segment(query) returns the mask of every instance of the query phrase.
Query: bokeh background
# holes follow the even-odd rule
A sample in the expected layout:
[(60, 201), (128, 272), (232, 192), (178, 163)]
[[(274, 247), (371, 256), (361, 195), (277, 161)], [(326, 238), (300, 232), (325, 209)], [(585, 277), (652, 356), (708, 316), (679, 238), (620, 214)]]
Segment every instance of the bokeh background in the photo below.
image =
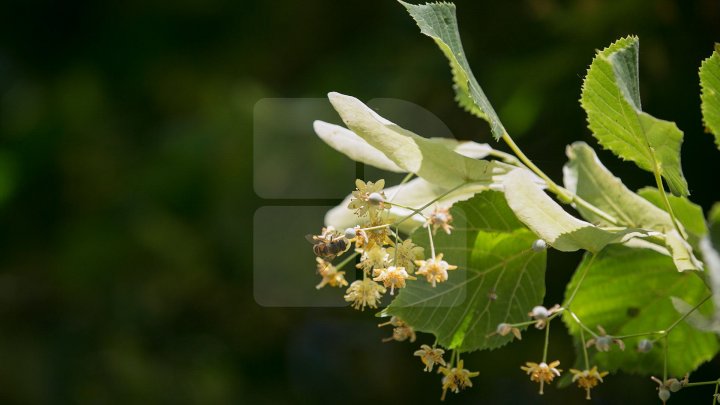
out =
[[(446, 60), (397, 3), (390, 1), (246, 1), (206, 0), (98, 2), (10, 1), (0, 5), (0, 402), (13, 404), (214, 403), (436, 402), (440, 394), (439, 377), (424, 372), (411, 354), (416, 345), (379, 342), (391, 332), (377, 328), (374, 316), (346, 308), (264, 305), (252, 289), (257, 271), (276, 276), (279, 291), (287, 287), (286, 269), (307, 275), (307, 284), (295, 288), (314, 290), (314, 264), (307, 244), (299, 254), (297, 241), (320, 226), (321, 209), (303, 217), (317, 224), (305, 231), (305, 222), (258, 221), (257, 209), (325, 206), (339, 202), (335, 196), (269, 198), (258, 190), (253, 168), (266, 157), (253, 151), (253, 115), (257, 102), (271, 98), (320, 98), (333, 89), (365, 100), (384, 96), (410, 101), (434, 113), (456, 137), (491, 143), (487, 126), (455, 107)], [(686, 132), (682, 160), (694, 200), (707, 209), (720, 195), (717, 185), (718, 153), (701, 124), (697, 68), (720, 38), (720, 2), (713, 0), (584, 0), (462, 1), (457, 1), (463, 41), (474, 71), (505, 123), (527, 154), (556, 179), (560, 177), (565, 145), (579, 138), (592, 143), (578, 101), (583, 75), (596, 50), (629, 33), (641, 36), (641, 88), (645, 111), (676, 122)], [(549, 389), (543, 398), (517, 367), (539, 357), (542, 333), (528, 333), (524, 341), (493, 352), (468, 354), (465, 363), (482, 372), (471, 391), (449, 396), (449, 403), (587, 403), (578, 388)], [(596, 390), (592, 404), (657, 403), (653, 384), (648, 378), (618, 374)], [(319, 149), (306, 171), (280, 162), (262, 183), (281, 192), (290, 179), (311, 180), (346, 166), (330, 149)], [(559, 302), (578, 256), (550, 254), (547, 304)], [(651, 176), (602, 152), (601, 159), (635, 188), (652, 183)], [(567, 369), (573, 362), (572, 344), (562, 328), (555, 327), (550, 351)], [(705, 387), (673, 395), (676, 403), (708, 402), (713, 389)], [(716, 359), (699, 369), (697, 380), (719, 377), (720, 365)], [(309, 115), (287, 120), (314, 142)], [(265, 240), (253, 243), (262, 228)]]

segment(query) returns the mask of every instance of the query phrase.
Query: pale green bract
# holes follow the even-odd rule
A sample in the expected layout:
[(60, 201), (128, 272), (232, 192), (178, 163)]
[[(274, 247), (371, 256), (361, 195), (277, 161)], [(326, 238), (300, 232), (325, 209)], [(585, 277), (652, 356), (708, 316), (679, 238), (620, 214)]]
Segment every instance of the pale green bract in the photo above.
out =
[(699, 72), (701, 88), (701, 107), (705, 128), (715, 136), (715, 142), (720, 150), (720, 45), (716, 43), (716, 49), (710, 57), (703, 61)]
[[(501, 336), (493, 334), (500, 323), (518, 323), (528, 320), (528, 312), (534, 305), (541, 305), (545, 291), (544, 278), (546, 259), (546, 252), (533, 252), (531, 246), (536, 237), (515, 218), (500, 192), (486, 191), (469, 200), (455, 204), (451, 210), (456, 228), (450, 236), (439, 231), (433, 238), (436, 252), (444, 254), (443, 260), (460, 268), (449, 272), (449, 280), (434, 287), (419, 275), (418, 280), (410, 281), (407, 285), (384, 311), (384, 315), (398, 316), (419, 331), (434, 333), (442, 346), (459, 350), (463, 352), (500, 347), (511, 340), (513, 336)], [(425, 247), (426, 256), (430, 254), (427, 229), (419, 228), (411, 237), (413, 241)]]
[[(702, 269), (702, 264), (694, 255), (691, 247), (674, 228), (670, 215), (655, 204), (630, 190), (601, 163), (593, 149), (583, 142), (576, 142), (565, 149), (569, 160), (563, 169), (565, 186), (572, 192), (618, 220), (617, 225), (633, 228), (640, 228), (664, 233), (665, 245), (679, 271), (696, 270)], [(671, 202), (677, 213), (682, 215), (694, 229), (700, 228), (696, 218), (697, 212), (688, 204), (693, 204), (683, 197), (672, 197)], [(599, 225), (611, 225), (598, 215), (582, 206), (575, 207), (585, 219)], [(704, 223), (700, 209), (700, 222)]]
[(404, 171), (415, 174), (429, 182), (450, 188), (471, 182), (482, 183), (488, 185), (497, 182), (495, 177), (509, 171), (510, 166), (501, 162), (478, 160), (467, 157), (453, 151), (446, 146), (446, 142), (424, 138), (404, 129), (380, 116), (356, 98), (333, 92), (328, 94), (329, 100), (349, 129), (382, 153)]
[(520, 170), (515, 170), (504, 176), (505, 195), (508, 203), (517, 217), (541, 238), (557, 250), (569, 252), (582, 249), (597, 253), (610, 243), (622, 243), (634, 237), (647, 236), (647, 232), (631, 229), (624, 229), (616, 231), (607, 231), (572, 216), (565, 211), (536, 185), (532, 181), (527, 172)]
[[(595, 258), (571, 304), (570, 308), (588, 328), (595, 330), (599, 324), (611, 335), (617, 336), (666, 329), (682, 316), (674, 309), (670, 295), (679, 297), (695, 306), (709, 295), (701, 279), (689, 272), (679, 274), (670, 258), (649, 249), (631, 248), (619, 245), (611, 245)], [(669, 346), (667, 364), (669, 376), (681, 376), (697, 368), (700, 364), (713, 358), (720, 347), (714, 334), (700, 331), (681, 321), (667, 336)], [(663, 349), (659, 341), (649, 353), (636, 352), (635, 348), (639, 340), (645, 338), (653, 339), (656, 335), (622, 339), (627, 347), (623, 352), (616, 345), (608, 352), (599, 352), (589, 348), (590, 364), (597, 364), (599, 369), (612, 371), (620, 369), (629, 373), (654, 374), (663, 369)], [(574, 290), (590, 262), (589, 255), (581, 264), (567, 287), (566, 297)], [(580, 327), (567, 311), (562, 317), (578, 345), (580, 345)], [(712, 304), (708, 302), (699, 309), (704, 313), (712, 311)], [(576, 361), (576, 368), (584, 369), (583, 356), (579, 355)]]
[(451, 3), (430, 3), (422, 5), (413, 5), (400, 1), (417, 23), (422, 33), (432, 38), (449, 60), (452, 72), (454, 87), (456, 94), (456, 101), (469, 112), (487, 121), (490, 125), (493, 136), (497, 141), (503, 136), (505, 130), (498, 116), (472, 73), (463, 49), (458, 29), (455, 6)]
[(659, 174), (664, 178), (673, 194), (685, 196), (689, 194), (687, 184), (682, 172), (680, 161), (680, 150), (683, 138), (683, 134), (674, 123), (658, 119), (642, 111), (640, 101), (638, 67), (639, 42), (637, 37), (631, 36), (617, 41), (598, 53), (591, 64), (582, 87), (581, 105), (587, 114), (589, 127), (601, 145), (623, 159), (633, 161), (642, 169)]

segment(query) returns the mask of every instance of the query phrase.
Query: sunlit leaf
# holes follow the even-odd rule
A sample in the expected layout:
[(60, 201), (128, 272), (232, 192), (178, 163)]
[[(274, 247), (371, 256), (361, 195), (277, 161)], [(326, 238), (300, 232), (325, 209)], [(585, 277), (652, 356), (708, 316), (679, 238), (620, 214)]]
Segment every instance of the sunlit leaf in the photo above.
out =
[(589, 127), (601, 145), (623, 159), (633, 161), (642, 169), (662, 175), (674, 195), (689, 195), (687, 183), (683, 175), (680, 162), (680, 150), (683, 138), (683, 134), (673, 122), (657, 119), (641, 110), (638, 69), (639, 42), (637, 37), (629, 36), (617, 41), (598, 53), (591, 64), (583, 84), (581, 103), (588, 116)]
[[(572, 310), (588, 328), (595, 330), (599, 324), (611, 335), (618, 336), (657, 331), (668, 328), (682, 316), (674, 308), (670, 296), (678, 297), (694, 306), (707, 297), (709, 293), (702, 280), (690, 272), (683, 273), (677, 272), (671, 259), (652, 250), (613, 245), (603, 250), (594, 260), (570, 306)], [(681, 321), (668, 335), (668, 371), (670, 375), (681, 376), (714, 357), (720, 347), (714, 334), (700, 331)], [(600, 369), (616, 370), (644, 374), (663, 374), (663, 350), (659, 342), (649, 353), (641, 353), (634, 350), (637, 342), (644, 337), (624, 338), (627, 349), (623, 351), (616, 347), (604, 353), (589, 348), (592, 364), (597, 364)], [(591, 260), (586, 256), (567, 287), (566, 297), (576, 288)], [(563, 319), (579, 345), (580, 327), (569, 314), (565, 313)], [(712, 303), (706, 302), (700, 309), (705, 314), (712, 312)]]
[(720, 150), (720, 45), (716, 44), (716, 48), (712, 55), (702, 62), (699, 74), (701, 87), (702, 91), (701, 96), (701, 107), (705, 128), (714, 135), (716, 144)]
[[(545, 252), (535, 252), (530, 248), (536, 237), (516, 219), (504, 200), (502, 193), (487, 190), (471, 199), (454, 205), (451, 211), (456, 228), (450, 236), (439, 231), (434, 238), (435, 249), (450, 263), (458, 265), (459, 269), (450, 272), (449, 280), (434, 287), (423, 279), (409, 282), (384, 313), (398, 316), (420, 331), (434, 333), (440, 345), (465, 351), (497, 348), (511, 340), (512, 336), (491, 336), (500, 322), (514, 323), (528, 320), (527, 313), (532, 307), (541, 303), (545, 292), (544, 277), (546, 258)], [(412, 236), (413, 241), (425, 247), (426, 254), (430, 253), (426, 228), (420, 228)]]
[(502, 136), (505, 130), (500, 120), (476, 79), (473, 75), (463, 49), (458, 29), (458, 25), (456, 16), (455, 5), (450, 3), (430, 3), (422, 5), (413, 5), (400, 1), (417, 23), (422, 33), (432, 38), (448, 59), (450, 63), (457, 102), (469, 112), (485, 120), (490, 124), (492, 133), (497, 141)]
[(470, 182), (476, 182), (488, 185), (498, 181), (494, 177), (508, 172), (510, 166), (501, 162), (478, 160), (464, 156), (449, 149), (443, 141), (426, 139), (404, 129), (380, 116), (356, 98), (336, 93), (329, 93), (328, 96), (332, 104), (350, 130), (362, 138), (373, 147), (379, 150), (387, 157), (406, 172), (414, 173), (432, 183), (442, 185), (450, 188)]
[[(631, 191), (601, 163), (594, 151), (585, 142), (575, 142), (565, 150), (569, 160), (563, 169), (565, 186), (572, 192), (615, 218), (620, 226), (653, 230), (664, 233), (665, 244), (679, 271), (696, 270), (702, 269), (702, 264), (694, 255), (691, 247), (674, 228), (670, 215), (659, 207), (660, 194), (654, 195), (650, 189), (644, 189), (648, 197), (658, 197), (650, 201)], [(704, 222), (701, 210), (684, 197), (671, 197), (671, 205), (683, 224), (701, 232)], [(600, 225), (612, 225), (601, 217), (582, 206), (575, 207), (585, 219)]]
[(616, 231), (607, 231), (599, 228), (590, 223), (578, 219), (569, 214), (536, 185), (525, 171), (516, 170), (511, 172), (504, 177), (505, 193), (507, 201), (517, 217), (540, 237), (556, 249), (563, 251), (573, 251), (584, 249), (593, 252), (598, 252), (609, 243), (621, 243), (633, 237), (645, 235), (637, 230), (627, 229)]

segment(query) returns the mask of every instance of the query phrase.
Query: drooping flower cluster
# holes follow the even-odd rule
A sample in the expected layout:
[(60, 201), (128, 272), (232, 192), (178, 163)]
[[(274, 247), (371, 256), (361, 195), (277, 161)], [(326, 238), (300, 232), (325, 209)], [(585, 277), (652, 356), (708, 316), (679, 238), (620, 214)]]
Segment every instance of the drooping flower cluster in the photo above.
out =
[[(342, 268), (356, 257), (360, 258), (355, 266), (362, 274), (361, 278), (351, 282), (343, 298), (355, 309), (363, 311), (367, 308), (374, 309), (378, 307), (384, 294), (395, 295), (396, 291), (405, 288), (412, 282), (430, 283), (434, 287), (448, 280), (448, 272), (459, 268), (443, 259), (443, 253), (435, 251), (432, 237), (439, 228), (449, 235), (453, 228), (450, 224), (453, 218), (448, 208), (437, 208), (427, 217), (424, 226), (430, 239), (429, 257), (425, 257), (425, 249), (413, 243), (412, 239), (403, 239), (398, 232), (397, 226), (404, 220), (391, 217), (390, 213), (393, 203), (387, 199), (384, 189), (385, 181), (367, 182), (358, 179), (348, 205), (358, 218), (358, 224), (340, 233), (331, 227), (323, 228), (321, 234), (309, 237), (316, 255), (318, 273), (323, 278), (316, 288), (327, 286), (343, 287), (348, 285)], [(479, 374), (465, 369), (458, 353), (454, 353), (452, 361), (445, 363), (444, 349), (424, 344), (413, 354), (419, 357), (428, 373), (438, 366), (437, 372), (442, 375), (441, 380), (444, 398), (448, 390), (456, 393), (460, 390), (472, 386), (471, 379)], [(378, 326), (392, 325), (392, 335), (382, 341), (415, 341), (417, 337), (414, 329), (410, 324), (393, 315), (388, 322), (382, 323)], [(338, 265), (333, 265), (332, 260), (349, 250), (355, 251)]]

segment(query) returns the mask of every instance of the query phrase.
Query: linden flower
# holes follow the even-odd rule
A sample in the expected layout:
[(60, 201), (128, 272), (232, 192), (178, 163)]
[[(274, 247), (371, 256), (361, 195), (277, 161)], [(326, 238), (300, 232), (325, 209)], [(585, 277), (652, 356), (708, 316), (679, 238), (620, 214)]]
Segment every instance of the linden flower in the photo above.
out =
[(518, 328), (511, 325), (507, 323), (501, 323), (496, 327), (496, 331), (487, 336), (491, 336), (496, 334), (502, 336), (506, 336), (511, 333), (519, 340), (522, 340), (521, 332)]
[(383, 286), (369, 279), (368, 279), (354, 281), (347, 290), (344, 297), (345, 301), (354, 303), (352, 305), (354, 309), (359, 309), (364, 311), (365, 307), (376, 308), (382, 296), (386, 290)]
[(438, 371), (444, 375), (442, 379), (443, 389), (441, 400), (444, 400), (447, 390), (449, 389), (453, 392), (458, 393), (460, 389), (463, 389), (469, 387), (473, 387), (470, 378), (478, 376), (480, 372), (471, 372), (468, 370), (463, 368), (463, 360), (460, 360), (457, 367), (449, 369), (445, 367), (440, 367)]
[(386, 267), (387, 262), (389, 255), (383, 247), (375, 245), (370, 249), (366, 249), (363, 253), (361, 260), (356, 266), (358, 268), (369, 274), (374, 268), (382, 268)]
[(446, 366), (446, 363), (443, 358), (444, 350), (439, 348), (432, 348), (425, 344), (421, 345), (421, 349), (414, 352), (414, 356), (419, 356), (421, 360), (425, 366), (424, 371), (431, 372), (435, 364)]
[(421, 247), (414, 244), (411, 239), (406, 239), (406, 240), (398, 244), (394, 247), (389, 247), (387, 250), (389, 256), (394, 258), (394, 264), (401, 267), (404, 267), (409, 274), (413, 274), (415, 270), (415, 265), (414, 261), (423, 258), (424, 248)]
[(539, 394), (544, 394), (543, 390), (544, 388), (544, 383), (550, 383), (556, 376), (559, 377), (562, 370), (555, 368), (561, 363), (558, 361), (552, 361), (549, 365), (543, 362), (539, 364), (532, 362), (526, 362), (526, 366), (521, 366), (522, 370), (527, 372), (530, 377), (531, 381), (540, 383), (540, 387)]
[(449, 208), (441, 208), (437, 207), (430, 215), (423, 227), (427, 228), (428, 226), (432, 226), (433, 234), (441, 227), (446, 233), (446, 234), (450, 234), (453, 227), (448, 223), (452, 222), (453, 218), (449, 212)]
[(542, 329), (546, 326), (548, 318), (552, 315), (558, 312), (563, 308), (556, 304), (549, 309), (543, 306), (536, 306), (527, 314), (536, 320), (535, 325), (536, 329)]
[(390, 244), (392, 244), (392, 240), (390, 238), (390, 232), (388, 226), (382, 226), (391, 222), (384, 221), (379, 218), (373, 218), (368, 225), (368, 228), (374, 228), (365, 231), (367, 237), (366, 248), (367, 249), (371, 248), (375, 245), (384, 246)]
[(442, 260), (443, 254), (439, 253), (434, 259), (432, 258), (428, 260), (416, 260), (415, 263), (419, 268), (416, 273), (418, 275), (422, 275), (426, 277), (427, 281), (431, 283), (434, 288), (438, 282), (445, 282), (448, 278), (447, 270), (454, 270), (458, 267), (454, 265), (449, 265), (446, 261)]
[(596, 338), (589, 339), (586, 343), (586, 347), (595, 346), (598, 351), (603, 352), (609, 352), (611, 344), (616, 344), (620, 349), (624, 351), (625, 345), (623, 341), (612, 336), (608, 335), (602, 326), (598, 325), (597, 328), (600, 332), (600, 335)]
[(413, 327), (408, 324), (396, 316), (392, 316), (389, 322), (382, 323), (377, 326), (380, 327), (390, 325), (394, 326), (392, 336), (381, 341), (388, 342), (394, 340), (400, 342), (404, 341), (408, 339), (413, 343), (416, 339), (416, 335)]
[(343, 271), (338, 272), (336, 268), (330, 263), (318, 257), (316, 258), (317, 264), (317, 270), (319, 274), (323, 277), (321, 282), (316, 286), (316, 290), (322, 288), (326, 285), (330, 285), (332, 287), (340, 287), (347, 286), (348, 284), (344, 277), (345, 272)]
[(374, 183), (370, 181), (366, 183), (358, 178), (355, 183), (357, 188), (356, 190), (352, 192), (352, 197), (348, 207), (355, 210), (355, 214), (360, 217), (369, 214), (371, 218), (381, 211), (386, 208), (385, 199), (385, 195), (382, 190), (384, 188), (385, 182), (383, 178)]
[(582, 370), (572, 369), (568, 370), (573, 374), (572, 382), (577, 382), (579, 388), (582, 388), (586, 390), (586, 399), (590, 401), (591, 397), (590, 392), (592, 388), (596, 387), (599, 383), (603, 382), (603, 377), (608, 375), (608, 371), (598, 372), (596, 365), (589, 370)]
[(385, 287), (390, 287), (390, 295), (394, 295), (394, 288), (405, 288), (407, 279), (414, 280), (417, 278), (409, 275), (403, 267), (391, 266), (386, 268), (375, 269), (373, 273), (373, 280), (383, 282)]

